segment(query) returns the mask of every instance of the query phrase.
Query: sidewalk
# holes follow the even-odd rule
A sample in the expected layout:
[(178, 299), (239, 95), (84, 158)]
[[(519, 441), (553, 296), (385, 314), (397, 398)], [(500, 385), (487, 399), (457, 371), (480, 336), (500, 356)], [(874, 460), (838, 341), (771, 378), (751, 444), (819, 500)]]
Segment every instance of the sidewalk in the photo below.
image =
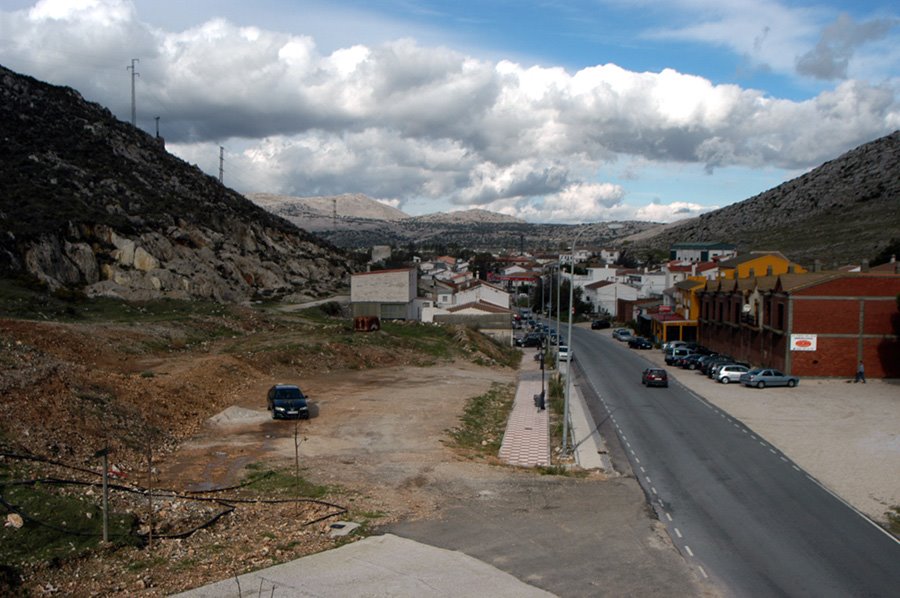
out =
[[(511, 465), (526, 467), (550, 466), (550, 449), (549, 410), (539, 411), (535, 405), (534, 396), (542, 391), (540, 362), (534, 360), (535, 350), (526, 350), (520, 368), (519, 380), (512, 411), (509, 418), (499, 454), (501, 460)], [(570, 392), (570, 416), (571, 435), (574, 440), (575, 458), (577, 465), (584, 469), (599, 469), (611, 471), (604, 443), (598, 432), (577, 385), (573, 380)], [(557, 372), (548, 368), (544, 373), (545, 389), (549, 384), (549, 378)], [(562, 365), (562, 373), (566, 374), (567, 364)]]

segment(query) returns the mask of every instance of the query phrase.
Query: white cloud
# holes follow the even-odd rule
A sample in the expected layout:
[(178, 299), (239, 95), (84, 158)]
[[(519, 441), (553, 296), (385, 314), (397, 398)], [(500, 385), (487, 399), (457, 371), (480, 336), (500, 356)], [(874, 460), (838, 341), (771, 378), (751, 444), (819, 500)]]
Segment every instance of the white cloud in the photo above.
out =
[(673, 202), (668, 204), (652, 203), (641, 207), (636, 210), (634, 219), (639, 220), (647, 220), (657, 222), (667, 223), (697, 216), (703, 213), (716, 209), (719, 206), (702, 206), (698, 204), (687, 202)]
[[(360, 192), (403, 205), (410, 201), (492, 209), (530, 219), (572, 222), (628, 217), (664, 220), (703, 210), (694, 203), (655, 205), (639, 210), (623, 202), (629, 189), (602, 180), (611, 163), (624, 156), (650, 166), (656, 162), (702, 164), (710, 173), (724, 166), (809, 168), (898, 127), (900, 79), (871, 84), (851, 79), (803, 103), (780, 99), (734, 85), (717, 85), (704, 78), (667, 69), (660, 72), (632, 72), (610, 63), (571, 73), (562, 68), (528, 67), (510, 61), (488, 62), (442, 47), (427, 47), (409, 38), (372, 46), (356, 44), (323, 53), (313, 37), (242, 26), (217, 18), (180, 32), (155, 29), (141, 22), (131, 3), (117, 0), (43, 1), (31, 11), (0, 12), (0, 51), (5, 65), (36, 77), (74, 86), (88, 98), (106, 104), (119, 115), (130, 115), (126, 63), (132, 56), (141, 58), (138, 103), (139, 123), (149, 129), (158, 114), (170, 150), (214, 173), (219, 145), (227, 146), (226, 182), (242, 191), (264, 191), (306, 195)], [(746, 8), (738, 1), (684, 0), (695, 8), (715, 7), (708, 21), (656, 35), (732, 43), (758, 55), (760, 62), (795, 61), (798, 36), (812, 35), (803, 20), (809, 11), (785, 8), (771, 0)], [(112, 68), (96, 62), (114, 55)], [(768, 26), (764, 41), (753, 37)]]

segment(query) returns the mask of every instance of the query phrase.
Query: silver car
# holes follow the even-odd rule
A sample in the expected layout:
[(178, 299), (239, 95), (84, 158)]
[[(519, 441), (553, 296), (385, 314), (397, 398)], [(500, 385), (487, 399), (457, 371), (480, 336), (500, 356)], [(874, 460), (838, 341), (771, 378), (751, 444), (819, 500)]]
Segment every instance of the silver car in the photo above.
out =
[(793, 387), (799, 384), (799, 377), (786, 375), (779, 371), (774, 369), (754, 369), (745, 373), (740, 376), (740, 383), (745, 386), (760, 388), (764, 388), (767, 386), (784, 386)]
[(732, 382), (739, 382), (741, 375), (749, 371), (749, 368), (745, 366), (729, 364), (720, 367), (716, 376), (717, 381), (724, 384), (728, 384)]

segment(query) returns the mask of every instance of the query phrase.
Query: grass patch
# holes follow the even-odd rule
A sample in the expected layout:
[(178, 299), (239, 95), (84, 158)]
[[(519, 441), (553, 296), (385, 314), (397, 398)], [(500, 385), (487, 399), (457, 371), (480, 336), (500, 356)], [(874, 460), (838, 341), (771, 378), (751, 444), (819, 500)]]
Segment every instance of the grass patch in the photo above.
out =
[(515, 394), (515, 384), (505, 385), (494, 383), (488, 392), (468, 400), (459, 426), (448, 431), (454, 447), (470, 451), (483, 456), (496, 456), (500, 448), (508, 417), (511, 410)]
[(896, 536), (900, 536), (900, 506), (893, 506), (890, 510), (886, 512), (886, 515), (888, 523), (888, 530)]
[[(15, 483), (14, 479), (28, 480), (30, 476), (14, 474), (10, 468), (4, 468), (0, 473), (0, 491), (5, 502), (24, 516), (24, 524), (21, 528), (7, 527), (0, 528), (0, 562), (18, 565), (76, 558), (97, 549), (102, 540), (102, 510), (99, 492), (90, 498), (81, 496), (81, 488), (37, 483)], [(109, 518), (109, 535), (111, 544), (120, 546), (139, 545), (141, 540), (134, 534), (137, 523), (135, 516), (112, 512)], [(0, 516), (4, 519), (11, 510), (0, 505)]]
[(247, 466), (248, 473), (243, 480), (243, 489), (265, 494), (269, 496), (297, 497), (321, 499), (332, 493), (333, 489), (327, 486), (314, 484), (303, 478), (302, 476), (298, 479), (293, 472), (286, 469), (267, 469), (263, 464), (255, 463)]

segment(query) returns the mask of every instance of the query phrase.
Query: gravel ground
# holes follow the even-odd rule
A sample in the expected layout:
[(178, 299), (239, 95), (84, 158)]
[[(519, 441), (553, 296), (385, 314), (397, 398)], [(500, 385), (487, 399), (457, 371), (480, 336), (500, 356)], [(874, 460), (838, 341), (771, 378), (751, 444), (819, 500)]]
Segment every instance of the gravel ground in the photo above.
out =
[(900, 505), (900, 380), (870, 380), (865, 384), (839, 379), (804, 378), (797, 387), (756, 389), (734, 384), (725, 385), (715, 382), (698, 372), (665, 366), (662, 353), (656, 349), (642, 352), (653, 363), (665, 367), (676, 380), (739, 420), (778, 448), (812, 476), (863, 513), (884, 524), (885, 514), (890, 507)]

